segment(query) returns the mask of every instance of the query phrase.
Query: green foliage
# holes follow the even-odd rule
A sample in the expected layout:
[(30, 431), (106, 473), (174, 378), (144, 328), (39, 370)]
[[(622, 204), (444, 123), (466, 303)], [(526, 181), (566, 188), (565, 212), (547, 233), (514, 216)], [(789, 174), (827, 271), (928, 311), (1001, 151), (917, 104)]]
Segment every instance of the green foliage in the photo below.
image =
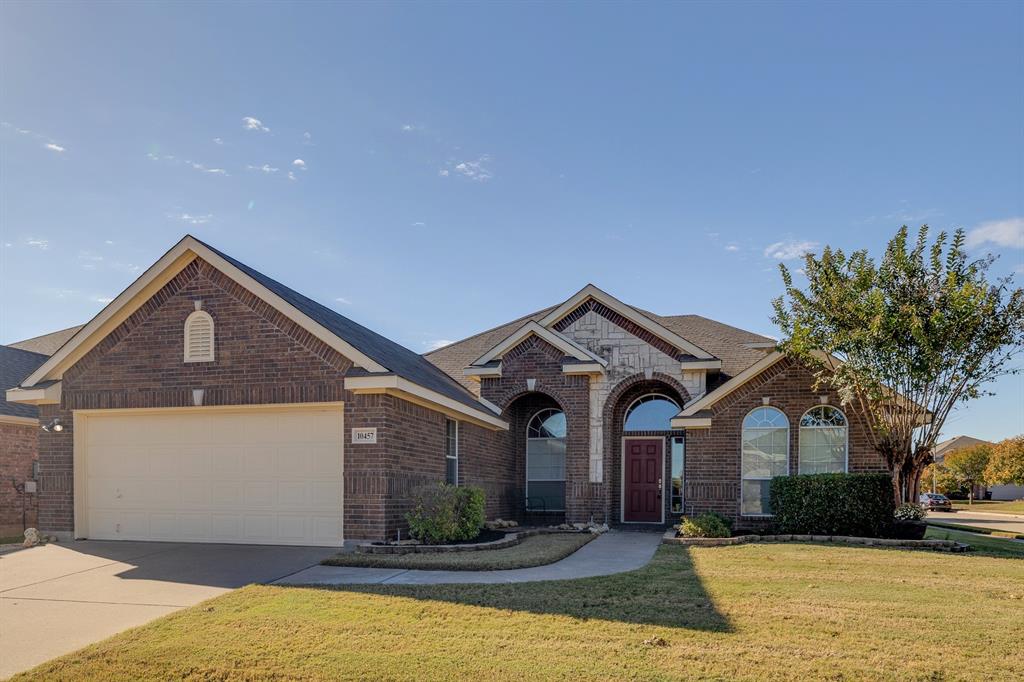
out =
[(770, 495), (775, 524), (782, 534), (796, 534), (841, 535), (863, 537), (884, 537), (890, 533), (893, 523), (893, 489), (888, 474), (843, 474), (835, 473), (776, 477), (771, 481)]
[(986, 481), (990, 484), (1007, 484), (1024, 485), (1024, 435), (1006, 439), (997, 444), (993, 449), (985, 474)]
[(732, 520), (714, 512), (706, 512), (693, 517), (683, 517), (679, 530), (679, 534), (684, 537), (705, 538), (715, 538), (730, 537), (732, 528)]
[(955, 480), (967, 489), (969, 498), (973, 499), (974, 485), (985, 485), (985, 474), (991, 456), (992, 448), (986, 444), (981, 444), (951, 452), (945, 456), (942, 467)]
[(428, 544), (441, 544), (471, 540), (477, 536), (485, 521), (485, 502), (483, 489), (469, 486), (455, 486), (445, 483), (440, 483), (435, 485), (425, 486), (415, 491), (413, 495), (413, 508), (406, 516), (412, 537)]
[(922, 468), (931, 461), (931, 451), (953, 406), (986, 394), (984, 386), (1000, 375), (1019, 371), (1009, 363), (1024, 343), (1024, 290), (1012, 287), (1012, 277), (990, 281), (987, 274), (995, 257), (969, 261), (964, 246), (965, 232), (941, 233), (929, 246), (927, 225), (921, 227), (914, 245), (908, 245), (908, 228), (900, 228), (877, 266), (864, 249), (848, 256), (841, 250), (826, 247), (819, 257), (809, 253), (805, 259), (806, 289), (797, 289), (786, 266), (780, 265), (786, 293), (773, 302), (775, 320), (784, 335), (779, 349), (813, 369), (817, 385), (835, 389), (844, 404), (866, 422), (873, 446), (887, 459), (897, 500), (913, 500)]
[(921, 521), (926, 517), (927, 513), (925, 509), (920, 504), (912, 503), (903, 503), (896, 508), (894, 512), (894, 517), (896, 521)]
[(944, 467), (934, 462), (923, 470), (921, 478), (921, 487), (925, 490), (931, 490), (934, 481), (935, 492), (941, 493), (952, 499), (967, 498), (968, 494), (967, 487)]

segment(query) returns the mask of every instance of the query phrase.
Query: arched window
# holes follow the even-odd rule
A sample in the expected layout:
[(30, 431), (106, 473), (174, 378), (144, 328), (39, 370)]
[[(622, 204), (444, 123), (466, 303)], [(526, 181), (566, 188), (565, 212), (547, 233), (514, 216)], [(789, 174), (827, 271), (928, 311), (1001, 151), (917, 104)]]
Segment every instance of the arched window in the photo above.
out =
[(784, 413), (774, 407), (765, 406), (754, 409), (746, 415), (742, 423), (741, 484), (741, 515), (771, 515), (769, 488), (771, 478), (788, 475), (789, 443), (789, 423)]
[(548, 408), (536, 413), (531, 419), (527, 428), (526, 463), (526, 508), (532, 511), (565, 511), (565, 482), (566, 420), (565, 415), (560, 409)]
[(184, 328), (184, 362), (209, 362), (214, 360), (214, 325), (213, 318), (206, 312), (202, 310), (196, 310), (187, 317)]
[(672, 400), (662, 394), (648, 394), (637, 399), (626, 410), (624, 422), (624, 431), (628, 432), (643, 431), (660, 431), (671, 430), (670, 420), (679, 413), (679, 406)]
[(820, 405), (809, 410), (801, 417), (799, 436), (799, 473), (804, 474), (827, 473), (841, 473), (847, 471), (848, 449), (848, 425), (846, 417), (842, 411), (832, 406)]

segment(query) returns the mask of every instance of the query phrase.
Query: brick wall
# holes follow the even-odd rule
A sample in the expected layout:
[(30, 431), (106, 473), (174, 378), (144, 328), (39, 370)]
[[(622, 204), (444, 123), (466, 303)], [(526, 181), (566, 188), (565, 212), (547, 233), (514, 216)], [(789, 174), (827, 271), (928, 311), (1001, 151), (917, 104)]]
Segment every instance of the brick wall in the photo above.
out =
[(19, 536), (23, 531), (23, 504), (25, 511), (25, 527), (37, 527), (37, 495), (23, 495), (18, 493), (12, 484), (12, 479), (19, 484), (32, 479), (32, 464), (37, 456), (37, 433), (39, 429), (38, 424), (23, 424), (0, 421), (0, 537)]
[[(762, 405), (762, 398), (768, 397), (772, 406), (785, 412), (790, 424), (790, 474), (798, 472), (799, 422), (804, 411), (821, 404), (820, 397), (827, 395), (831, 405), (839, 406), (838, 396), (824, 390), (812, 392), (813, 377), (807, 369), (790, 360), (783, 360), (716, 404), (712, 409), (712, 429), (692, 429), (686, 432), (686, 460), (684, 500), (686, 514), (714, 511), (739, 519), (739, 525), (758, 525), (758, 520), (739, 518), (741, 423), (747, 413)], [(845, 410), (849, 423), (849, 472), (886, 472), (884, 460), (871, 448), (865, 427), (850, 410)]]
[[(536, 410), (527, 415), (520, 414), (512, 409), (517, 400), (528, 394), (527, 379), (536, 379), (535, 392), (550, 397), (565, 412), (567, 424), (566, 451), (566, 520), (570, 522), (587, 522), (594, 513), (600, 519), (605, 507), (605, 493), (603, 484), (593, 484), (589, 482), (590, 401), (589, 378), (585, 376), (565, 375), (562, 370), (563, 355), (561, 351), (536, 337), (532, 336), (505, 354), (502, 360), (502, 378), (484, 378), (481, 383), (481, 396), (503, 409), (503, 417), (513, 422), (512, 429), (513, 456), (520, 460), (525, 456), (525, 440), (519, 441), (520, 435), (525, 439), (526, 422), (519, 423), (523, 417), (528, 420)], [(525, 481), (525, 469), (520, 477), (517, 467), (517, 481)]]

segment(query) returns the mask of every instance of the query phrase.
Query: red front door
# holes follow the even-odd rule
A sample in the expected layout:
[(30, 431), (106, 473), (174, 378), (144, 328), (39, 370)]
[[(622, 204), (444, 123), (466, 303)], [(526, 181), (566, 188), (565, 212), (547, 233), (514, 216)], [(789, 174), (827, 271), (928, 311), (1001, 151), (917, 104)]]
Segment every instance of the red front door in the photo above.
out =
[(625, 439), (624, 522), (662, 522), (662, 491), (664, 439)]

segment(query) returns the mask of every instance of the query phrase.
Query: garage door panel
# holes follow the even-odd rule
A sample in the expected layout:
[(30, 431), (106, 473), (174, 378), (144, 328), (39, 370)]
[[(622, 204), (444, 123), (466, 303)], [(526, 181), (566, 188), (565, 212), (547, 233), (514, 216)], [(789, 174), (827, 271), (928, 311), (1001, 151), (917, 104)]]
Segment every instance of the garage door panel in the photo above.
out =
[(85, 467), (89, 538), (158, 540), (337, 545), (342, 536), (342, 421), (340, 408), (280, 409), (257, 408), (240, 412), (151, 412), (87, 415)]

